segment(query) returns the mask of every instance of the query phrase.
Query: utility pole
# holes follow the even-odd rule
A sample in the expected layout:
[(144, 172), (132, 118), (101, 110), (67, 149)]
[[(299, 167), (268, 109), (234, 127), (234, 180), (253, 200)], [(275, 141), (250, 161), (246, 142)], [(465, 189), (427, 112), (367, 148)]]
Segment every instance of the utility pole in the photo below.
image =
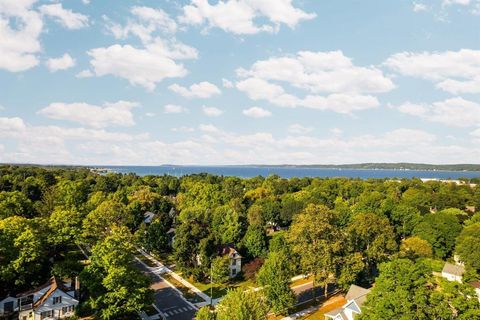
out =
[(213, 307), (213, 277), (212, 266), (213, 264), (211, 260), (210, 271), (211, 280), (210, 295), (210, 309), (214, 308)]

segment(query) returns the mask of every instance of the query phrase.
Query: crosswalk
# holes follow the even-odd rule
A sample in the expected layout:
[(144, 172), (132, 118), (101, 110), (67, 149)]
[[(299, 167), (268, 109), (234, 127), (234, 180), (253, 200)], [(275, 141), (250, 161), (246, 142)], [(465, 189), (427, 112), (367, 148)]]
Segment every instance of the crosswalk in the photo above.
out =
[(170, 308), (164, 311), (163, 312), (166, 317), (172, 317), (181, 313), (193, 310), (196, 310), (191, 306), (185, 306), (187, 307), (182, 307)]

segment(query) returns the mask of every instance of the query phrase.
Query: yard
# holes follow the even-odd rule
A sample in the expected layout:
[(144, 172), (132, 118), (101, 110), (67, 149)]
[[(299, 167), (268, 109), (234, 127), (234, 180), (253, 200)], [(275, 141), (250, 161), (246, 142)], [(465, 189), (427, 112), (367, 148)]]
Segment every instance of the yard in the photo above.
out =
[(162, 275), (162, 277), (173, 285), (179, 290), (181, 291), (185, 299), (186, 299), (192, 303), (196, 303), (203, 302), (206, 301), (203, 299), (190, 289), (185, 286), (180, 282), (171, 276), (171, 275), (167, 273)]
[(342, 307), (346, 302), (346, 301), (343, 296), (338, 295), (330, 298), (316, 311), (305, 316), (299, 319), (306, 320), (324, 320), (325, 318), (324, 314), (332, 310)]
[[(222, 297), (226, 294), (229, 289), (244, 288), (245, 290), (255, 288), (256, 286), (254, 282), (250, 280), (242, 280), (238, 281), (232, 280), (233, 281), (226, 284), (213, 284), (212, 292), (213, 299), (216, 299)], [(191, 277), (186, 280), (201, 291), (209, 296), (211, 295), (210, 289), (212, 286), (210, 283), (197, 282)]]

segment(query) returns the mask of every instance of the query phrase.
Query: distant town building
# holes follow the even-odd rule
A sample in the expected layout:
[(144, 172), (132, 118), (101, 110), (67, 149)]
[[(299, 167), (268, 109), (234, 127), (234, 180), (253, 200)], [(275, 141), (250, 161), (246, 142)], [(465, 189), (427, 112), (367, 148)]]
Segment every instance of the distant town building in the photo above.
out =
[(473, 287), (474, 287), (476, 293), (478, 297), (479, 303), (480, 301), (480, 281), (476, 281), (478, 282), (472, 282), (468, 284)]
[(48, 282), (41, 286), (27, 292), (22, 293), (14, 297), (8, 297), (0, 301), (0, 316), (12, 315), (13, 313), (18, 312), (18, 320), (41, 320), (62, 319), (74, 316), (74, 311), (79, 302), (78, 298), (79, 288), (79, 283), (77, 278), (72, 285), (72, 280), (63, 281), (53, 276)]
[(365, 302), (370, 289), (366, 289), (360, 286), (352, 285), (344, 298), (348, 301), (341, 307), (325, 313), (325, 317), (328, 319), (339, 320), (352, 320), (359, 314), (361, 314), (361, 308)]
[(450, 281), (456, 281), (462, 283), (462, 278), (465, 271), (465, 268), (461, 265), (457, 264), (453, 264), (446, 262), (441, 273), (442, 277)]
[(219, 254), (222, 256), (228, 255), (229, 259), (230, 278), (234, 278), (235, 277), (241, 272), (242, 262), (242, 258), (241, 256), (232, 245), (225, 245), (220, 248), (220, 250)]

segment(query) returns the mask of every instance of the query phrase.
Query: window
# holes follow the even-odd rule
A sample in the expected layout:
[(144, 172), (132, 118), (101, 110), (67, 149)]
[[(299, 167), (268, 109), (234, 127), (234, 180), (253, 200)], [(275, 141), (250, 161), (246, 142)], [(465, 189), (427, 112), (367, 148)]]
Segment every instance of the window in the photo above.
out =
[(14, 303), (15, 302), (12, 301), (4, 303), (4, 311), (5, 313), (9, 313), (14, 311)]
[(53, 304), (57, 304), (62, 302), (62, 297), (60, 296), (58, 297), (53, 297)]
[(68, 311), (68, 307), (62, 307), (62, 315), (65, 315)]

